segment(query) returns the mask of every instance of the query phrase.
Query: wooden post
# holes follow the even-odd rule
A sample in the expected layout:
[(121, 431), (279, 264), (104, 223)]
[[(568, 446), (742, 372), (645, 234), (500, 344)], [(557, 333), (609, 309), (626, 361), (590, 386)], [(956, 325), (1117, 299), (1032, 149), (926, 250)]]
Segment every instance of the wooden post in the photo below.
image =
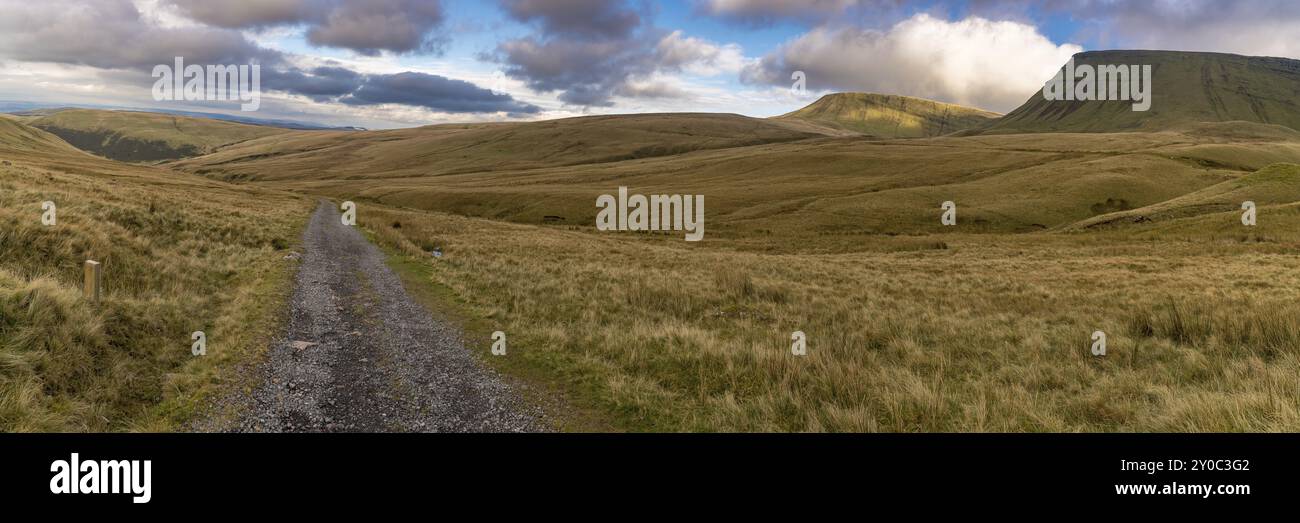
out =
[(101, 265), (98, 261), (88, 260), (85, 263), (85, 272), (84, 293), (86, 298), (93, 303), (98, 303), (100, 299), (101, 277)]

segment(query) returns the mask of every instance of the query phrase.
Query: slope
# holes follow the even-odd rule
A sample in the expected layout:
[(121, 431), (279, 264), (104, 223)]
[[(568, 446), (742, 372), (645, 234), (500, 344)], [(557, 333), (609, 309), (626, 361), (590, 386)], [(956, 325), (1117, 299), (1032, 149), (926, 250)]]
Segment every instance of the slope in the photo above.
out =
[(824, 96), (808, 106), (775, 118), (780, 121), (805, 121), (882, 138), (909, 138), (938, 136), (985, 125), (997, 118), (998, 114), (978, 109), (917, 98), (869, 93), (837, 93)]
[(1071, 225), (1068, 229), (1083, 229), (1128, 224), (1138, 224), (1172, 220), (1210, 214), (1230, 212), (1240, 214), (1243, 202), (1252, 201), (1259, 207), (1290, 204), (1300, 202), (1300, 165), (1288, 163), (1280, 163), (1270, 165), (1255, 172), (1202, 189), (1179, 197), (1141, 208), (1101, 215)]
[(1152, 70), (1151, 105), (1148, 111), (1133, 111), (1133, 102), (1121, 100), (1093, 101), (1047, 101), (1040, 89), (1021, 106), (993, 124), (987, 133), (1025, 132), (1105, 132), (1178, 129), (1200, 122), (1224, 122), (1239, 121), (1279, 125), (1300, 130), (1300, 61), (1282, 58), (1256, 57), (1214, 53), (1155, 51), (1096, 51), (1077, 54), (1074, 58), (1076, 65), (1150, 65)]
[(415, 177), (468, 172), (604, 163), (673, 155), (691, 151), (800, 140), (823, 136), (812, 132), (794, 130), (768, 121), (735, 115), (682, 113), (597, 116), (522, 123), (436, 125), (411, 129), (355, 132), (298, 132), (276, 135), (235, 145), (209, 155), (177, 162), (175, 168), (231, 180), (344, 179)]
[(212, 119), (143, 112), (82, 109), (64, 109), (30, 119), (29, 124), (57, 135), (76, 147), (104, 157), (122, 161), (145, 162), (174, 159), (209, 153), (223, 146), (251, 139), (289, 132), (279, 128), (243, 124)]
[[(239, 187), (144, 166), (119, 163), (79, 151), (53, 135), (7, 118), (0, 121), (0, 431), (52, 431), (165, 430), (176, 427), (233, 363), (254, 353), (287, 292), (289, 263), (283, 250), (291, 246), (310, 203), (301, 198), (256, 187)], [(89, 258), (102, 263), (102, 302), (94, 306), (81, 297), (83, 262)], [(191, 356), (191, 332), (205, 331), (208, 343), (205, 357)], [(45, 201), (56, 205), (53, 223), (45, 224)]]

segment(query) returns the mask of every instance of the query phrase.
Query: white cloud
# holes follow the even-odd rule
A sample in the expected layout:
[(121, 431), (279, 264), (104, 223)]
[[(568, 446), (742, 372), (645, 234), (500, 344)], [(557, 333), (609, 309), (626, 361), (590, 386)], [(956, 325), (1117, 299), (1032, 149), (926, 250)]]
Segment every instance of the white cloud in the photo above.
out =
[(761, 61), (746, 68), (742, 76), (749, 83), (788, 84), (791, 72), (799, 70), (806, 72), (808, 89), (866, 91), (922, 97), (1005, 112), (1024, 102), (1072, 55), (1083, 50), (1079, 45), (1053, 43), (1033, 26), (1012, 21), (991, 21), (977, 16), (950, 22), (926, 14), (918, 14), (884, 31), (847, 27), (841, 28), (819, 27), (785, 44)]
[(680, 29), (669, 34), (659, 41), (656, 47), (656, 55), (660, 66), (669, 69), (679, 68), (687, 73), (702, 76), (712, 76), (725, 73), (736, 74), (751, 62), (744, 55), (742, 47), (733, 43), (720, 45), (701, 38), (684, 36)]

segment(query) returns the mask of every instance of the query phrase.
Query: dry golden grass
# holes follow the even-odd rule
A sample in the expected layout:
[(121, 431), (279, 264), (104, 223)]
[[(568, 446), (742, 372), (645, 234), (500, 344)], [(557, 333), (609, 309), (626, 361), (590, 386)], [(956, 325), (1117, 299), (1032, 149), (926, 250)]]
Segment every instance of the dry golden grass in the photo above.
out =
[[(1103, 213), (1144, 208), (1229, 182), (1276, 162), (1300, 163), (1300, 133), (1280, 131), (1269, 126), (1242, 124), (1231, 126), (1208, 126), (1185, 132), (1147, 133), (1008, 135), (881, 141), (858, 138), (821, 139), (694, 152), (672, 156), (601, 164), (564, 165), (564, 157), (551, 159), (561, 165), (418, 177), (370, 173), (366, 179), (337, 180), (308, 175), (269, 182), (270, 186), (348, 199), (534, 224), (554, 222), (591, 229), (596, 215), (595, 198), (625, 185), (634, 194), (705, 194), (707, 208), (706, 227), (708, 238), (733, 240), (764, 251), (805, 252), (858, 250), (882, 235), (923, 235), (944, 232), (938, 222), (942, 201), (957, 202), (960, 232), (1021, 233), (1063, 228)], [(326, 162), (320, 162), (318, 170), (334, 169)]]
[[(1294, 293), (1300, 282), (1300, 207), (1292, 205), (1263, 208), (1260, 226), (1243, 236), (1237, 213), (1217, 213), (1155, 225), (1139, 231), (1010, 235), (952, 234), (923, 237), (936, 247), (835, 254), (765, 254), (735, 251), (726, 241), (693, 245), (632, 234), (596, 233), (372, 206), (363, 206), (362, 223), (382, 242), (430, 266), (430, 283), (449, 289), (461, 311), (509, 334), (510, 355), (558, 380), (578, 400), (612, 413), (622, 429), (679, 431), (1300, 431), (1300, 309)], [(1108, 355), (1098, 358), (1088, 352), (1095, 329), (1109, 334)], [(808, 334), (808, 356), (792, 356), (789, 336), (798, 329)], [(860, 237), (844, 240), (867, 244), (892, 240)], [(491, 341), (484, 337), (475, 348), (486, 354)], [(437, 246), (446, 253), (438, 260), (426, 253)]]
[[(1293, 299), (1300, 280), (1300, 206), (1289, 192), (1300, 168), (1272, 163), (1300, 161), (1300, 135), (1271, 125), (1202, 125), (1178, 132), (979, 136), (879, 142), (850, 137), (783, 143), (789, 131), (727, 141), (735, 119), (708, 119), (716, 150), (644, 149), (686, 121), (655, 114), (651, 125), (591, 150), (545, 137), (579, 130), (544, 125), (466, 126), (379, 133), (271, 137), (183, 164), (194, 171), (361, 202), (360, 221), (379, 241), (426, 268), (428, 282), (462, 318), (509, 333), (511, 366), (563, 388), (574, 402), (609, 415), (618, 428), (634, 430), (769, 431), (1300, 431), (1300, 308)], [(171, 172), (92, 160), (14, 123), (14, 165), (3, 170), (0, 305), (1, 422), (11, 430), (161, 429), (192, 411), (195, 398), (254, 346), (249, 340), (273, 317), (288, 272), (278, 248), (294, 237), (309, 204), (259, 187), (234, 187)], [(706, 241), (688, 245), (679, 234), (596, 233), (594, 198), (622, 185), (642, 193), (705, 194)], [(102, 309), (89, 309), (75, 296), (81, 261), (87, 254), (106, 258), (110, 296)], [(236, 339), (218, 358), (189, 358), (189, 331), (208, 330), (213, 346)], [(68, 233), (39, 228), (39, 200), (71, 200), (59, 216)], [(1245, 229), (1234, 206), (1246, 196), (1260, 203), (1259, 227)], [(960, 203), (958, 227), (938, 226), (938, 204), (947, 199)], [(1107, 357), (1090, 355), (1091, 334), (1098, 329), (1110, 336)], [(790, 354), (790, 335), (798, 329), (808, 334), (808, 356)], [(1099, 214), (1135, 219), (1089, 228)], [(482, 155), (426, 149), (469, 145)], [(483, 336), (474, 347), (486, 354), (491, 341)]]
[[(428, 267), (427, 278), (464, 317), (511, 337), (510, 365), (560, 385), (585, 406), (611, 414), (619, 427), (633, 430), (808, 431), (1133, 431), (1300, 430), (1298, 391), (1300, 310), (1293, 303), (1300, 229), (1294, 198), (1268, 188), (1291, 183), (1292, 166), (1251, 174), (1278, 161), (1300, 162), (1300, 136), (1290, 130), (1255, 124), (1209, 124), (1177, 132), (976, 136), (892, 141), (838, 138), (737, 147), (586, 165), (560, 154), (535, 165), (411, 176), (428, 164), (417, 161), (349, 180), (324, 161), (325, 177), (294, 176), (254, 157), (230, 169), (203, 157), (194, 161), (220, 173), (257, 178), (262, 167), (275, 176), (272, 186), (362, 202), (361, 221), (381, 241)], [(705, 194), (706, 241), (687, 245), (678, 234), (597, 233), (593, 199), (620, 186), (646, 194)], [(1228, 202), (1244, 195), (1260, 200), (1260, 227), (1246, 230)], [(1072, 226), (1106, 213), (1155, 218), (1083, 232)], [(959, 226), (947, 229), (938, 224), (940, 201), (959, 202)], [(800, 329), (809, 335), (809, 356), (790, 355), (790, 335)], [(1091, 334), (1100, 329), (1110, 336), (1106, 358), (1090, 355)], [(303, 169), (315, 160), (306, 153), (282, 158)]]
[[(291, 265), (284, 257), (311, 203), (302, 198), (250, 187), (237, 187), (151, 168), (120, 164), (81, 153), (45, 133), (8, 121), (0, 121), (0, 266), (0, 431), (35, 431), (169, 430), (191, 414), (202, 398), (235, 363), (258, 355), (286, 296)], [(81, 297), (82, 262), (91, 258), (103, 263), (103, 302), (95, 307)], [(208, 336), (208, 355), (199, 359), (190, 354), (190, 333), (203, 330)], [(57, 204), (57, 224), (48, 227), (41, 223), (43, 201)]]
[(368, 179), (373, 178), (430, 177), (448, 174), (616, 162), (631, 159), (669, 156), (691, 151), (790, 141), (821, 135), (820, 131), (732, 114), (678, 113), (593, 116), (521, 123), (449, 124), (407, 129), (362, 132), (342, 131), (297, 131), (244, 142), (209, 155), (176, 162), (175, 168), (226, 180)]

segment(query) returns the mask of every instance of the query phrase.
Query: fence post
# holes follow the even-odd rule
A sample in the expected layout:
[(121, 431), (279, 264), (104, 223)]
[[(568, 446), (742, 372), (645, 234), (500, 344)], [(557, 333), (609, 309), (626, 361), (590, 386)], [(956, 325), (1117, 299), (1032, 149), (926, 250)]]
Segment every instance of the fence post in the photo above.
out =
[(93, 260), (87, 260), (85, 263), (85, 270), (84, 293), (86, 298), (93, 303), (98, 303), (100, 299), (101, 277), (101, 264)]

